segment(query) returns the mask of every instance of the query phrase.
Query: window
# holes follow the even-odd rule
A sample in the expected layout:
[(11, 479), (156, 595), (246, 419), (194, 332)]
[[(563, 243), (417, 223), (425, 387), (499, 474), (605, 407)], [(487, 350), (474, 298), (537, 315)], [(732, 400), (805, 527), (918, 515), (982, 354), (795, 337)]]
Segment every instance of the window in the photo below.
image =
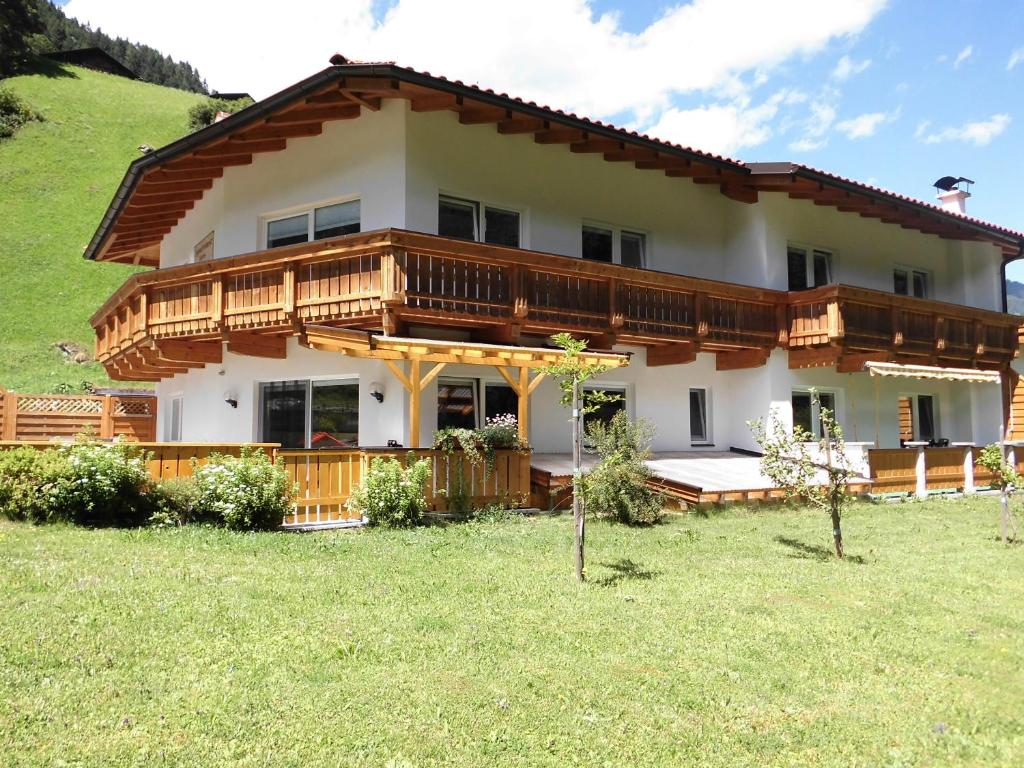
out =
[(211, 231), (208, 235), (203, 238), (199, 243), (194, 246), (193, 253), (193, 262), (202, 262), (212, 260), (214, 253), (214, 232)]
[(182, 422), (183, 400), (182, 396), (171, 397), (166, 428), (166, 440), (169, 442), (180, 442), (182, 438)]
[[(438, 235), (511, 247), (519, 247), (521, 226), (519, 212), (472, 201), (442, 196), (439, 198)], [(482, 227), (480, 214), (483, 210)]]
[(584, 431), (589, 423), (600, 422), (607, 424), (617, 412), (626, 411), (626, 391), (624, 388), (608, 387), (604, 388), (594, 387), (586, 387), (585, 391), (599, 391), (611, 395), (618, 396), (615, 400), (601, 404), (592, 412), (584, 415)]
[(821, 421), (821, 409), (827, 409), (832, 415), (834, 420), (838, 421), (836, 406), (836, 396), (834, 392), (818, 391), (818, 403), (813, 402), (810, 391), (793, 391), (791, 397), (794, 428), (799, 427), (817, 439), (821, 438), (824, 432)]
[(518, 417), (518, 395), (507, 384), (487, 383), (485, 387), (484, 408), (484, 414), (487, 419), (508, 414)]
[(312, 382), (304, 380), (263, 383), (260, 388), (261, 441), (279, 443), (282, 447), (295, 449), (310, 448), (321, 449), (354, 447), (358, 445), (358, 383), (354, 381), (340, 382), (336, 381)]
[(928, 298), (929, 277), (926, 271), (898, 267), (893, 270), (893, 289), (895, 294), (920, 298)]
[(272, 248), (341, 236), (359, 232), (361, 225), (361, 204), (359, 199), (318, 207), (301, 213), (266, 221), (266, 248)]
[(440, 379), (438, 386), (438, 404), (437, 429), (456, 428), (476, 429), (477, 425), (477, 381), (472, 379)]
[(707, 404), (707, 390), (702, 388), (690, 388), (689, 393), (690, 421), (690, 436), (691, 444), (710, 444), (708, 425)]
[(613, 231), (584, 225), (582, 229), (582, 257), (587, 260), (608, 263), (613, 263)]
[(827, 250), (790, 245), (787, 251), (788, 279), (788, 291), (799, 291), (826, 285), (832, 282), (832, 266), (833, 254)]
[(584, 224), (581, 231), (582, 241), (581, 255), (584, 259), (605, 263), (614, 263), (642, 269), (646, 261), (646, 235), (635, 231), (621, 230), (615, 227)]
[(929, 395), (920, 395), (916, 397), (917, 403), (917, 440), (931, 442), (937, 439), (934, 397)]

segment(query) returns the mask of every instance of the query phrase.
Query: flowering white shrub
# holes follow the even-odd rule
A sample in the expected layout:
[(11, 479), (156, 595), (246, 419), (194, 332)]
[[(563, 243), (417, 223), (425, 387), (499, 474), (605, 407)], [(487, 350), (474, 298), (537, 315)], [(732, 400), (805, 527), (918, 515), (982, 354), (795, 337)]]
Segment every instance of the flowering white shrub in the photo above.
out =
[(214, 454), (201, 466), (193, 458), (193, 475), (195, 486), (195, 514), (198, 519), (206, 519), (234, 530), (264, 530), (278, 527), (290, 511), (295, 490), (282, 466), (272, 463), (264, 451), (248, 446), (242, 448), (240, 457)]
[(425, 484), (430, 474), (430, 463), (425, 459), (413, 461), (410, 456), (409, 466), (405, 469), (398, 460), (393, 458), (377, 458), (373, 460), (359, 487), (353, 491), (347, 506), (350, 510), (364, 516), (370, 526), (401, 527), (415, 525), (420, 519), (427, 506), (424, 491)]
[(520, 449), (526, 447), (521, 444), (517, 419), (513, 414), (504, 414), (487, 419), (484, 426), (479, 432), (482, 442), (492, 450), (499, 449)]
[(153, 485), (147, 470), (147, 455), (139, 448), (129, 443), (106, 444), (91, 442), (81, 442), (59, 448), (60, 460), (52, 463), (46, 476), (42, 480), (41, 489), (47, 520), (59, 520), (94, 526), (132, 526), (144, 524), (149, 515)]

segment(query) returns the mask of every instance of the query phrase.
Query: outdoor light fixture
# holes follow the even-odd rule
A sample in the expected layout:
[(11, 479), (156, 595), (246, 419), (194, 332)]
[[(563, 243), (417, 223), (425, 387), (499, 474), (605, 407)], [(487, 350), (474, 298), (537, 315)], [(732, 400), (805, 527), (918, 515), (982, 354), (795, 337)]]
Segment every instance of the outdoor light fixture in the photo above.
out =
[(233, 408), (238, 408), (238, 402), (237, 395), (232, 391), (228, 391), (224, 393), (224, 402)]
[(380, 383), (375, 381), (370, 383), (370, 395), (380, 403), (384, 402), (384, 386)]

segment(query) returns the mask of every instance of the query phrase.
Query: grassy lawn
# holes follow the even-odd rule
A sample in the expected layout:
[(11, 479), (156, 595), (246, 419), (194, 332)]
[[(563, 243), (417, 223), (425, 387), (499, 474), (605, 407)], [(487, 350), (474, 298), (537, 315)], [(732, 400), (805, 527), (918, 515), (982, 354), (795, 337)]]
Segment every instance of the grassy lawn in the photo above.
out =
[(110, 383), (102, 367), (95, 363), (67, 364), (54, 344), (71, 340), (93, 354), (93, 331), (87, 319), (131, 273), (132, 267), (85, 262), (81, 256), (130, 161), (140, 156), (137, 147), (145, 142), (157, 148), (186, 133), (188, 108), (201, 98), (194, 94), (74, 67), (53, 68), (50, 73), (16, 77), (3, 81), (46, 119), (25, 125), (12, 139), (0, 141), (0, 240), (0, 386), (22, 392), (50, 392), (62, 384), (78, 390), (83, 382)]
[(651, 531), (597, 524), (589, 527), (590, 584), (580, 587), (571, 580), (570, 527), (567, 517), (396, 532), (354, 531), (311, 534), (233, 534), (207, 529), (120, 531), (0, 524), (0, 755), (17, 765), (525, 765), (894, 766), (1021, 765), (1024, 754), (1024, 548), (997, 543), (997, 505), (993, 499), (856, 507), (847, 519), (848, 562), (830, 560), (828, 521), (816, 513), (780, 509), (675, 518)]

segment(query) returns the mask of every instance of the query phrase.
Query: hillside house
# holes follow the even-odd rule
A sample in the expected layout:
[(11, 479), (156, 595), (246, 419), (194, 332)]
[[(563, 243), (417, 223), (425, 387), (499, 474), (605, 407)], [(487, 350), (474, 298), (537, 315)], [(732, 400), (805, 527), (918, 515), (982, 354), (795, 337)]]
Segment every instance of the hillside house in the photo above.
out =
[(116, 381), (157, 381), (162, 440), (276, 442), (292, 448), (427, 446), (440, 426), (477, 426), (490, 416), (514, 412), (536, 453), (568, 452), (569, 433), (555, 383), (537, 375), (550, 333), (571, 330), (617, 366), (599, 384), (622, 395), (620, 407), (656, 424), (655, 452), (674, 453), (756, 450), (747, 422), (773, 412), (814, 432), (819, 429), (808, 390), (817, 388), (853, 443), (892, 449), (908, 444), (983, 443), (998, 439), (1007, 383), (991, 384), (984, 372), (1009, 372), (1018, 347), (1017, 319), (1004, 313), (1004, 264), (1021, 255), (1022, 234), (963, 214), (964, 192), (954, 189), (936, 206), (796, 163), (747, 163), (664, 142), (458, 82), (387, 63), (354, 63), (337, 56), (330, 67), (217, 123), (134, 161), (85, 253), (87, 258), (154, 267), (131, 277), (94, 315), (98, 358)]

